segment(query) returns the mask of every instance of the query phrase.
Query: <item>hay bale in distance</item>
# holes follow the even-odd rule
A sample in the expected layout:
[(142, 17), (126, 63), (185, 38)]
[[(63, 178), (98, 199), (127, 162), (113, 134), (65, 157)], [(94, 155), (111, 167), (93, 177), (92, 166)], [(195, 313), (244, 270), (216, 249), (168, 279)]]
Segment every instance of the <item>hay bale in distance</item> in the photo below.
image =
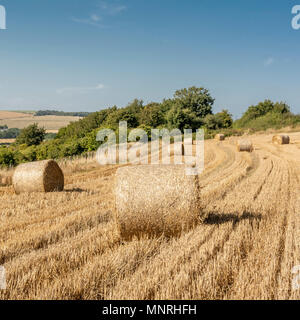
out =
[(197, 164), (197, 157), (193, 156), (186, 155), (184, 159), (185, 160), (184, 163), (186, 167), (196, 168)]
[(272, 142), (275, 144), (283, 145), (284, 144), (289, 144), (290, 142), (290, 137), (287, 135), (275, 135), (274, 137), (273, 135)]
[(215, 137), (216, 140), (220, 141), (224, 141), (225, 139), (225, 135), (223, 134), (217, 134)]
[(10, 176), (4, 176), (6, 177), (2, 177), (1, 180), (1, 184), (5, 186), (8, 186), (12, 184), (12, 177)]
[(54, 160), (44, 160), (46, 161), (41, 161), (22, 164), (17, 167), (14, 173), (12, 182), (16, 194), (27, 192), (46, 192), (63, 191), (64, 187), (64, 176), (62, 171), (58, 165)]
[(116, 174), (115, 181), (116, 219), (120, 234), (123, 239), (128, 240), (135, 236), (139, 238), (143, 235), (154, 236), (163, 234), (167, 237), (180, 234), (181, 232), (189, 229), (201, 220), (198, 176), (186, 176), (185, 165), (143, 165), (141, 166), (132, 166), (119, 168)]
[(240, 152), (252, 152), (253, 150), (253, 146), (251, 141), (247, 140), (239, 140), (237, 143), (237, 151)]

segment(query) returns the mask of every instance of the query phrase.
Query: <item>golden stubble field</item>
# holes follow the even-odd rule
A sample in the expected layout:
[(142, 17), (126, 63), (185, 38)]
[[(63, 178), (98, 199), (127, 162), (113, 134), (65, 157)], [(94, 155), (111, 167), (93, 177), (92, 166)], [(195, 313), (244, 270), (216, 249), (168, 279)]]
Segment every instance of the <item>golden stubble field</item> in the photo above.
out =
[(79, 121), (80, 117), (64, 116), (35, 116), (31, 113), (27, 113), (7, 111), (0, 111), (0, 125), (6, 125), (10, 128), (15, 128), (22, 129), (32, 124), (37, 123), (40, 127), (44, 127), (49, 133), (51, 132), (56, 133), (60, 128), (65, 127), (71, 122)]
[(116, 232), (113, 216), (114, 207), (113, 182), (117, 166), (100, 167), (93, 159), (62, 163), (66, 179), (65, 191), (61, 193), (15, 195), (11, 187), (0, 187), (0, 265), (5, 266), (7, 274), (7, 290), (0, 292), (0, 299), (300, 299), (300, 290), (293, 290), (292, 281), (296, 275), (292, 274), (292, 268), (300, 263), (300, 133), (291, 133), (291, 145), (271, 145), (272, 135), (258, 135), (249, 137), (254, 143), (254, 153), (236, 153), (234, 137), (223, 142), (209, 141), (205, 143), (205, 172), (199, 177), (201, 186), (201, 206), (209, 215), (204, 223), (177, 238), (160, 238), (123, 241)]

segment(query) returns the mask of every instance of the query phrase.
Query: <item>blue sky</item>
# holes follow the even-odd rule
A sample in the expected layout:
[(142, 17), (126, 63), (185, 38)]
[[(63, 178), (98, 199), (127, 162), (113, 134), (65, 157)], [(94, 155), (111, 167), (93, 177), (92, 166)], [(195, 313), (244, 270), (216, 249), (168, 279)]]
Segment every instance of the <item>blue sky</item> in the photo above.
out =
[(300, 31), (291, 29), (292, 7), (300, 2), (285, 0), (104, 0), (0, 0), (0, 5), (5, 6), (7, 14), (7, 30), (0, 30), (0, 110), (39, 109), (49, 108), (70, 111), (94, 111), (114, 105), (123, 106), (136, 97), (147, 102), (161, 100), (172, 96), (175, 90), (193, 85), (207, 87), (215, 99), (215, 112), (227, 107), (237, 118), (249, 106), (267, 98), (287, 102), (294, 112), (300, 112)]

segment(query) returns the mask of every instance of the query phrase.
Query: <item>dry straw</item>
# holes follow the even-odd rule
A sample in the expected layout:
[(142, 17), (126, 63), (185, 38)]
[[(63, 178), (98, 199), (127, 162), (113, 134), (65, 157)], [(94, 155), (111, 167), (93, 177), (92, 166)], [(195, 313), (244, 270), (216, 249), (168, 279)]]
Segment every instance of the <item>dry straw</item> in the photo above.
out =
[(193, 142), (192, 138), (187, 138), (189, 139), (185, 139), (184, 142), (183, 150), (185, 157), (189, 157), (193, 156)]
[(172, 158), (173, 155), (174, 156), (193, 156), (193, 142), (186, 140), (183, 145), (183, 143), (178, 143), (170, 144), (170, 146), (168, 148), (168, 152)]
[(185, 165), (144, 165), (142, 166), (132, 166), (119, 168), (116, 174), (115, 189), (116, 211), (116, 219), (122, 239), (129, 240), (135, 236), (139, 238), (144, 235), (151, 236), (155, 236), (163, 234), (168, 237), (181, 234), (181, 232), (189, 229), (201, 220), (199, 194), (198, 176), (190, 176), (186, 175)]
[(1, 185), (6, 186), (8, 186), (12, 184), (12, 177), (10, 176), (5, 176), (1, 178)]
[(283, 145), (284, 144), (289, 144), (290, 142), (290, 137), (287, 135), (275, 135), (274, 137), (273, 135), (272, 142), (275, 144)]
[(181, 142), (179, 143), (175, 143), (168, 145), (168, 154), (170, 154), (170, 156), (180, 156), (184, 155), (184, 146)]
[(62, 191), (64, 188), (64, 176), (62, 171), (58, 165), (54, 160), (46, 160), (44, 161), (34, 162), (22, 164), (17, 167), (14, 173), (13, 178), (13, 186), (16, 193), (19, 194), (25, 192), (45, 192)]
[(225, 139), (225, 135), (223, 134), (217, 134), (215, 137), (216, 140), (220, 141), (224, 141)]
[(252, 152), (253, 150), (253, 146), (251, 141), (247, 140), (239, 140), (237, 143), (237, 151), (240, 152)]

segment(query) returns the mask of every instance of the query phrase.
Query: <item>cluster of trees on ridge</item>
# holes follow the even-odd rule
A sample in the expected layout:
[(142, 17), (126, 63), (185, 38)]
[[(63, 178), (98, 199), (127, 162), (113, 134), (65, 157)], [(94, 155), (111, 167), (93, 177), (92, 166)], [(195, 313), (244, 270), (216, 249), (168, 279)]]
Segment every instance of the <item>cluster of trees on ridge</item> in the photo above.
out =
[(23, 129), (13, 145), (0, 148), (0, 166), (12, 166), (23, 162), (47, 159), (55, 159), (77, 155), (87, 152), (97, 150), (100, 144), (96, 139), (97, 132), (101, 129), (107, 128), (112, 129), (117, 133), (120, 121), (127, 121), (129, 129), (140, 128), (144, 129), (150, 137), (152, 128), (185, 129), (193, 129), (204, 128), (206, 138), (210, 138), (221, 131), (227, 135), (241, 135), (244, 129), (259, 130), (270, 128), (278, 128), (286, 126), (294, 126), (300, 123), (300, 115), (295, 115), (291, 113), (289, 106), (282, 102), (273, 102), (267, 99), (255, 106), (250, 106), (239, 120), (233, 121), (231, 113), (225, 109), (220, 112), (213, 114), (213, 109), (214, 100), (207, 89), (193, 87), (176, 91), (172, 99), (166, 99), (159, 103), (154, 102), (144, 105), (142, 100), (136, 99), (123, 108), (113, 107), (89, 114), (81, 120), (71, 123), (67, 126), (60, 129), (54, 139), (45, 141), (46, 134), (44, 128), (39, 128), (36, 124)]
[(91, 113), (87, 112), (68, 112), (52, 110), (40, 110), (34, 113), (35, 116), (45, 116), (49, 115), (60, 116), (68, 116), (81, 117), (85, 117), (89, 115)]
[(20, 134), (21, 130), (17, 128), (12, 128), (8, 129), (7, 126), (2, 126), (7, 128), (3, 129), (0, 129), (0, 139), (14, 139)]

